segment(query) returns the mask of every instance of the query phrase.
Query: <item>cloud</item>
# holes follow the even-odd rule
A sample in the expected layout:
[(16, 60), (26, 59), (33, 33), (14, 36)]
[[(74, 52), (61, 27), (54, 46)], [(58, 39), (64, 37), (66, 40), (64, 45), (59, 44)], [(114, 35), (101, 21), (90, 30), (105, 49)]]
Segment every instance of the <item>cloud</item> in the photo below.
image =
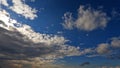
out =
[(0, 68), (10, 68), (8, 67), (13, 68), (21, 68), (23, 67), (19, 64), (12, 64), (9, 62), (2, 61), (2, 64), (0, 61)]
[(75, 47), (67, 44), (65, 43), (69, 41), (62, 36), (47, 34), (43, 34), (35, 32), (30, 26), (25, 24), (21, 24), (15, 20), (10, 18), (10, 14), (7, 11), (3, 10), (1, 11), (0, 12), (0, 44), (0, 61), (2, 60), (7, 61), (14, 62), (14, 64), (19, 63), (23, 63), (27, 64), (38, 63), (38, 65), (43, 64), (50, 63), (56, 61), (56, 59), (64, 58), (66, 56), (79, 56), (84, 55), (90, 52), (91, 50), (92, 49), (88, 49), (80, 50), (80, 47)]
[[(87, 57), (96, 57), (97, 56), (105, 57), (109, 59), (120, 59), (120, 37), (119, 36), (118, 37), (113, 37), (109, 39), (109, 42), (106, 42), (106, 43), (101, 43), (97, 45), (97, 47), (94, 47), (94, 48), (89, 48), (87, 49), (87, 52), (85, 52), (86, 54), (85, 54)], [(85, 51), (85, 50), (84, 50)], [(83, 52), (83, 51), (82, 52)], [(88, 53), (87, 53), (88, 52)]]
[[(2, 61), (2, 62), (0, 62), (0, 67), (2, 67), (2, 68), (80, 68), (75, 66), (69, 66), (67, 65), (67, 66), (66, 65), (61, 65), (61, 64), (51, 64), (51, 63), (46, 63), (46, 64), (37, 64), (37, 62), (36, 63), (26, 64), (24, 63), (25, 61), (23, 63), (18, 63), (14, 61), (11, 62), (11, 61), (8, 60), (8, 61)], [(23, 63), (24, 63), (24, 64)]]
[[(55, 64), (53, 65), (53, 64), (48, 64), (47, 62), (46, 64), (37, 64), (37, 63), (30, 63), (30, 64), (27, 64), (27, 63), (25, 64), (25, 61), (24, 62), (22, 61), (23, 63), (17, 63), (17, 62), (13, 61), (12, 62), (8, 60), (8, 61), (2, 61), (2, 62), (0, 62), (0, 66), (1, 66), (1, 68), (65, 68), (65, 66), (62, 65), (57, 65)], [(23, 63), (24, 63), (24, 64)]]
[(64, 21), (64, 23), (62, 24), (65, 29), (67, 29), (72, 30), (74, 26), (74, 21), (73, 20), (72, 13), (68, 12), (66, 13), (65, 13), (63, 17)]
[(1, 4), (5, 6), (9, 6), (8, 2), (6, 1), (8, 0), (1, 0), (0, 3)]
[(31, 0), (31, 2), (35, 2), (35, 0)]
[(97, 67), (100, 68), (120, 68), (120, 66), (99, 66), (101, 67)]
[(97, 44), (99, 45), (95, 48), (95, 52), (96, 51), (98, 55), (93, 56), (93, 57), (98, 56), (104, 56), (110, 59), (120, 59), (120, 52), (119, 54), (120, 48), (120, 37), (113, 37), (109, 40), (111, 41), (107, 43), (103, 43)]
[[(37, 14), (37, 10), (36, 9), (31, 7), (24, 2), (26, 1), (20, 0), (12, 0), (13, 5), (11, 6), (9, 6), (9, 2), (8, 4), (7, 0), (1, 0), (1, 4), (9, 8), (13, 11), (17, 13), (18, 14), (22, 15), (23, 16), (27, 19), (34, 20), (37, 16), (36, 12)], [(35, 0), (31, 0), (33, 1)]]
[(97, 48), (96, 47), (97, 53), (102, 54), (106, 54), (110, 52), (109, 48), (109, 44), (105, 43), (100, 43), (102, 44), (99, 44)]
[(64, 23), (62, 23), (63, 27), (66, 29), (67, 29), (71, 30), (75, 28), (86, 31), (91, 31), (99, 28), (103, 28), (102, 29), (106, 27), (107, 24), (110, 19), (105, 12), (104, 12), (100, 10), (96, 10), (90, 7), (83, 6), (80, 6), (79, 10), (78, 8), (78, 16), (76, 20), (72, 15), (72, 13), (68, 12), (64, 14), (63, 19), (64, 19)]
[[(41, 49), (42, 47), (43, 51), (44, 52), (49, 51), (49, 48), (54, 51), (54, 49), (56, 53), (57, 51), (59, 52), (57, 53), (62, 52), (62, 50), (59, 50), (60, 48), (64, 50), (63, 51), (66, 51), (65, 53), (68, 54), (69, 53), (76, 51), (78, 51), (78, 49), (74, 47), (66, 45), (65, 44), (66, 40), (67, 41), (64, 37), (55, 35), (50, 35), (37, 33), (32, 30), (30, 26), (24, 24), (20, 27), (13, 26), (15, 25), (13, 24), (18, 24), (17, 22), (15, 23), (9, 23), (9, 17), (3, 14), (1, 14), (2, 17), (0, 17), (2, 19), (0, 19), (2, 22), (3, 23), (7, 25), (5, 27), (2, 23), (1, 26), (3, 28), (0, 28), (1, 30), (1, 36), (2, 38), (0, 41), (2, 42), (1, 45), (2, 47), (2, 45), (7, 47), (10, 48), (7, 46), (11, 46), (11, 48), (16, 47), (15, 48), (18, 46), (21, 50), (22, 46), (23, 48), (24, 46), (23, 51), (28, 50), (28, 53), (31, 49), (32, 50), (34, 54), (35, 53), (37, 52), (36, 50), (40, 51), (39, 48)], [(3, 38), (5, 40), (10, 40), (7, 42), (2, 41)], [(13, 22), (13, 19), (10, 19), (10, 22)], [(69, 49), (70, 47), (70, 52), (68, 51)], [(20, 50), (18, 49), (18, 51), (22, 51)], [(51, 56), (54, 55), (53, 53)], [(2, 18), (3, 16), (5, 18)], [(7, 18), (6, 19), (6, 20), (3, 19)], [(46, 51), (43, 50), (46, 49)], [(10, 29), (11, 28), (13, 29)], [(12, 46), (13, 44), (13, 47)], [(67, 52), (69, 52), (67, 53), (66, 53)]]
[(110, 40), (112, 40), (111, 45), (113, 47), (120, 48), (120, 37), (116, 38), (118, 37), (115, 37)]
[(36, 14), (37, 10), (33, 8), (32, 8), (28, 5), (23, 2), (25, 1), (19, 0), (12, 0), (13, 6), (12, 6), (9, 8), (18, 14), (21, 14), (22, 15), (26, 18), (28, 18), (32, 20), (38, 16)]
[(90, 65), (90, 62), (85, 62), (81, 64), (79, 65), (82, 66)]

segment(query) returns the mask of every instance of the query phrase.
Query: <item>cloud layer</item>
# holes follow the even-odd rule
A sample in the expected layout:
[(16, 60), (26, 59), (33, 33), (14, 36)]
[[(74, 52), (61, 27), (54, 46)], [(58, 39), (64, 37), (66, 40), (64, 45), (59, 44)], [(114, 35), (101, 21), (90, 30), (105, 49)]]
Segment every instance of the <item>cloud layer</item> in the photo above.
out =
[(92, 51), (91, 50), (91, 49), (80, 50), (80, 47), (76, 47), (66, 44), (69, 40), (66, 39), (62, 36), (55, 35), (51, 35), (45, 34), (37, 33), (29, 26), (25, 24), (21, 24), (19, 23), (15, 20), (10, 18), (10, 14), (7, 11), (3, 10), (1, 11), (0, 12), (0, 43), (0, 60), (8, 61), (6, 60), (8, 60), (12, 62), (19, 63), (25, 63), (27, 64), (38, 63), (38, 65), (41, 64), (45, 64), (47, 63), (56, 61), (56, 59), (63, 58), (66, 56), (77, 56), (84, 55)]
[[(88, 54), (92, 54), (94, 53), (100, 56), (105, 56), (109, 58), (115, 58), (120, 59), (119, 50), (120, 52), (120, 37), (115, 37), (110, 40), (110, 43), (100, 43), (95, 49), (91, 48), (89, 48), (81, 50), (80, 47), (76, 47), (71, 45), (67, 45), (69, 44), (65, 43), (70, 41), (68, 40), (62, 36), (55, 35), (49, 34), (43, 34), (35, 32), (29, 25), (23, 24), (20, 23), (15, 20), (10, 18), (10, 14), (6, 11), (5, 10), (1, 10), (0, 13), (0, 66), (3, 68), (9, 68), (7, 67), (14, 68), (38, 68), (36, 67), (43, 68), (66, 68), (66, 66), (59, 65), (55, 65), (51, 64), (54, 63), (58, 59), (63, 58), (67, 56), (79, 56)], [(75, 28), (82, 30), (89, 31), (91, 31), (100, 28), (105, 28), (107, 24), (110, 19), (104, 11), (92, 9), (91, 7), (80, 6), (80, 7), (78, 10), (78, 15), (77, 19), (74, 19), (74, 18), (70, 12), (65, 13), (63, 19), (64, 19), (64, 23), (62, 24), (66, 30), (67, 29), (71, 30)], [(7, 0), (1, 0), (1, 4), (5, 6), (10, 8), (13, 11), (23, 16), (32, 20), (36, 18), (37, 17), (36, 12), (37, 14), (37, 10), (33, 8), (32, 8), (28, 5), (22, 0), (12, 0), (13, 5), (9, 7), (9, 2), (8, 4)], [(86, 62), (80, 65), (81, 66), (85, 66), (91, 64), (88, 62)], [(35, 0), (30, 0), (33, 1)]]
[(80, 29), (78, 30), (90, 31), (94, 30), (98, 28), (102, 28), (102, 29), (106, 27), (107, 24), (110, 19), (105, 12), (104, 12), (100, 10), (96, 10), (90, 7), (83, 6), (80, 6), (79, 10), (78, 8), (78, 16), (76, 20), (72, 15), (73, 14), (69, 12), (65, 13), (63, 17), (64, 21), (62, 24), (65, 29), (67, 29), (71, 30), (75, 28)]

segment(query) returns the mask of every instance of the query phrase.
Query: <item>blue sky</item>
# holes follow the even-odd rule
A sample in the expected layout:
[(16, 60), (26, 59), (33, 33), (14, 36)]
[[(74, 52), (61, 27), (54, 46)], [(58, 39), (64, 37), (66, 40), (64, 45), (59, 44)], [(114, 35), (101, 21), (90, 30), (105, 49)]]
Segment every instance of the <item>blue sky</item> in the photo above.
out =
[[(1, 5), (2, 7), (0, 11), (1, 15), (0, 19), (0, 23), (2, 20), (8, 27), (0, 25), (1, 32), (0, 37), (0, 43), (1, 41), (0, 47), (0, 61), (4, 61), (5, 62), (0, 64), (5, 64), (11, 61), (7, 59), (9, 59), (13, 62), (13, 60), (17, 60), (15, 64), (20, 65), (16, 63), (19, 62), (21, 65), (24, 62), (20, 63), (19, 61), (27, 61), (26, 62), (31, 59), (33, 59), (30, 61), (36, 62), (36, 58), (40, 60), (39, 63), (50, 64), (51, 66), (55, 66), (55, 65), (61, 68), (62, 67), (63, 68), (71, 66), (73, 68), (94, 68), (111, 67), (115, 68), (120, 67), (120, 55), (119, 51), (120, 51), (120, 19), (120, 0), (43, 0), (17, 0), (19, 1), (13, 0), (4, 0), (6, 1), (1, 0)], [(35, 65), (31, 63), (26, 63), (27, 65), (25, 66), (29, 67), (29, 65)], [(46, 62), (40, 62), (41, 60), (45, 60)], [(49, 62), (46, 60), (51, 60), (51, 62)], [(16, 23), (19, 27), (15, 26)], [(11, 55), (15, 52), (14, 56)], [(7, 40), (11, 40), (8, 43)], [(17, 51), (18, 48), (21, 51)], [(14, 66), (13, 63), (12, 63), (10, 64)], [(17, 52), (21, 54), (16, 54)], [(6, 58), (6, 59), (3, 59), (3, 57)], [(4, 41), (2, 41), (3, 37)], [(8, 33), (7, 35), (5, 34)], [(27, 55), (25, 56), (22, 55)], [(23, 66), (24, 67), (25, 63)]]

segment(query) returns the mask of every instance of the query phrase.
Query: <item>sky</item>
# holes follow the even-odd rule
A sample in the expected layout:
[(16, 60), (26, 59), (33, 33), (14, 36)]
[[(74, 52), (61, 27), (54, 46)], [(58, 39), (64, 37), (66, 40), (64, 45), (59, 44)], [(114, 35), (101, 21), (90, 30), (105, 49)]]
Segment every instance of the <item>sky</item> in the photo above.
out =
[(120, 0), (0, 0), (0, 67), (3, 68), (56, 68), (120, 68), (120, 14)]

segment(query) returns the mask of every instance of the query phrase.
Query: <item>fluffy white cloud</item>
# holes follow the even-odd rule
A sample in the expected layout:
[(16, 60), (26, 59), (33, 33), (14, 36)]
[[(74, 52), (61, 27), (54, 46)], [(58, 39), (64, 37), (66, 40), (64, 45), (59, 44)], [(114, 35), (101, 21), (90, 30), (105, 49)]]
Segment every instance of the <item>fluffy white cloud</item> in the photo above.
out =
[[(21, 15), (28, 19), (29, 18), (31, 20), (35, 19), (37, 16), (36, 12), (37, 14), (37, 10), (34, 8), (33, 8), (26, 4), (24, 0), (11, 0), (13, 4), (12, 6), (9, 6), (9, 2), (8, 4), (7, 0), (0, 0), (0, 4), (1, 4), (9, 8), (13, 11), (16, 12), (16, 13)], [(33, 2), (34, 0), (31, 1)]]
[(98, 55), (93, 56), (93, 57), (98, 56), (105, 56), (110, 59), (120, 59), (119, 56), (120, 58), (120, 52), (119, 54), (120, 48), (120, 37), (113, 37), (110, 41), (109, 43), (105, 43), (97, 44), (99, 45), (95, 48), (95, 52), (96, 51)]
[(94, 30), (98, 28), (105, 28), (110, 18), (108, 17), (106, 13), (100, 10), (95, 10), (90, 7), (86, 8), (85, 6), (80, 6), (80, 8), (78, 10), (78, 16), (76, 20), (74, 20), (73, 16), (72, 18), (72, 13), (66, 12), (68, 13), (65, 13), (63, 17), (64, 21), (64, 23), (62, 24), (64, 28), (72, 30), (70, 29), (72, 29), (76, 28), (81, 30), (90, 31)]
[(102, 43), (101, 45), (100, 43), (96, 49), (99, 54), (106, 54), (110, 52), (109, 48), (109, 44), (105, 43)]
[(0, 18), (1, 24), (0, 22), (0, 27), (4, 28), (8, 30), (10, 30), (10, 27), (14, 27), (14, 23), (16, 23), (16, 21), (9, 18), (10, 14), (9, 16), (9, 12), (8, 14), (5, 10), (1, 10), (3, 11), (0, 11)]
[[(4, 5), (5, 6), (9, 6), (8, 2), (6, 1), (8, 0), (0, 0), (0, 4)], [(1, 5), (0, 6), (1, 8)]]
[(18, 14), (20, 14), (24, 16), (26, 18), (28, 18), (32, 20), (38, 16), (36, 14), (37, 10), (33, 8), (32, 8), (28, 5), (23, 2), (25, 1), (19, 0), (12, 0), (13, 6), (10, 7), (11, 9), (12, 10)]
[(111, 43), (112, 48), (113, 47), (120, 48), (120, 37), (116, 38), (118, 37), (115, 37), (110, 40), (112, 40)]

